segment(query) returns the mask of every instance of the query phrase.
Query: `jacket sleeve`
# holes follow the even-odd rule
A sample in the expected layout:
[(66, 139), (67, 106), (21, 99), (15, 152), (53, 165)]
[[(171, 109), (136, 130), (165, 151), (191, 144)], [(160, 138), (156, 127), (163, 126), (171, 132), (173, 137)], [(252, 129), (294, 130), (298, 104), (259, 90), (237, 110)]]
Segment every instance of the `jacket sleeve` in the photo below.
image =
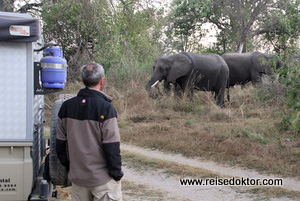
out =
[(66, 167), (67, 171), (69, 171), (69, 164), (67, 154), (67, 147), (66, 149), (67, 145), (66, 146), (67, 142), (62, 140), (56, 139), (56, 150), (58, 158), (61, 164)]
[(65, 129), (65, 124), (63, 119), (61, 119), (61, 111), (60, 111), (58, 116), (58, 123), (56, 135), (56, 152), (59, 160), (62, 165), (66, 167), (67, 171), (69, 171), (69, 163), (67, 153), (67, 139)]
[(109, 173), (109, 174), (114, 180), (118, 181), (123, 177), (123, 173), (121, 167), (122, 165), (120, 151), (120, 135), (118, 126), (116, 113), (112, 105), (109, 110), (108, 118), (105, 118), (103, 123), (102, 126), (102, 145), (106, 160)]

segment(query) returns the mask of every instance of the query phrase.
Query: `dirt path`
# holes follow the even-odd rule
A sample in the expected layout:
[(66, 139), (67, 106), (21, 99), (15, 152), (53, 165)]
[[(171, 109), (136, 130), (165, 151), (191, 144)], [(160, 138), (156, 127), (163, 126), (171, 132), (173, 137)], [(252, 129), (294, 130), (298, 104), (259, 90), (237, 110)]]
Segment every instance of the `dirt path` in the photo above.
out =
[[(254, 194), (240, 193), (239, 190), (233, 187), (215, 186), (210, 186), (200, 187), (194, 186), (184, 187), (179, 185), (179, 178), (156, 171), (152, 171), (144, 173), (131, 169), (124, 167), (125, 177), (127, 180), (139, 183), (158, 189), (162, 190), (171, 195), (175, 195), (190, 200), (263, 200), (291, 200), (287, 198), (279, 198), (281, 199), (274, 198), (262, 197)], [(205, 161), (199, 158), (190, 159), (178, 154), (170, 154), (158, 151), (125, 144), (120, 145), (122, 150), (136, 153), (161, 160), (174, 162), (185, 165), (209, 170), (221, 175), (233, 177), (256, 178), (283, 178), (283, 188), (291, 190), (299, 191), (300, 187), (300, 181), (294, 178), (284, 178), (271, 175), (264, 175), (252, 170), (248, 170), (237, 167), (224, 166), (211, 161)]]
[[(233, 200), (245, 201), (254, 200), (258, 198), (257, 196), (251, 194), (243, 193), (243, 194), (236, 192), (233, 188), (227, 187), (218, 187), (204, 186), (206, 187), (190, 186), (188, 187), (180, 186), (178, 177), (170, 176), (161, 172), (153, 171), (147, 171), (147, 173), (138, 172), (138, 171), (124, 167), (123, 168), (125, 175), (125, 179), (130, 181), (148, 186), (149, 189), (163, 191), (165, 196), (161, 198), (161, 200), (169, 200), (165, 197), (175, 196), (176, 200), (205, 201), (213, 201), (218, 200), (235, 201)], [(152, 199), (143, 198), (146, 200), (150, 200)]]

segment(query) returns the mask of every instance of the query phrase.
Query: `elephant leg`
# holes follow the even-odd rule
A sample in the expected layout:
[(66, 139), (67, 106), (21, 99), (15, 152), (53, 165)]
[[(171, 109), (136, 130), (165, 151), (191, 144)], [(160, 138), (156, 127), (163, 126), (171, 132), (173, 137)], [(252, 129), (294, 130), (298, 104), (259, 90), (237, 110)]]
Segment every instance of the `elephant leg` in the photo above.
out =
[(180, 98), (181, 96), (182, 98), (182, 90), (181, 86), (177, 83), (172, 84), (174, 85), (174, 92), (175, 96)]
[(258, 83), (258, 85), (262, 83), (262, 74), (260, 72), (252, 71), (251, 74), (251, 80), (254, 85), (257, 85)]
[(170, 83), (169, 83), (166, 81), (164, 81), (164, 93), (169, 96), (170, 94), (170, 92), (171, 88)]

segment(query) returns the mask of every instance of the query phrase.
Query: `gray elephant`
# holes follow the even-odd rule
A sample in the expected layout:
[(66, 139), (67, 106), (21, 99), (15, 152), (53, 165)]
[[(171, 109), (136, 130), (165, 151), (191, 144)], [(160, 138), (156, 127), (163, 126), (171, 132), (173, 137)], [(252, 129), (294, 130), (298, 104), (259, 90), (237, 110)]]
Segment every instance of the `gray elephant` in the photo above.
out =
[(257, 52), (241, 53), (226, 53), (222, 55), (228, 66), (230, 71), (230, 75), (229, 82), (231, 87), (238, 84), (245, 85), (246, 83), (251, 81), (254, 85), (255, 84), (261, 83), (262, 79), (262, 74), (271, 75), (273, 74), (273, 67), (275, 63), (276, 68), (280, 68), (283, 64), (279, 57), (274, 54), (267, 54), (256, 51)]
[(188, 92), (189, 97), (192, 97), (194, 89), (206, 91), (211, 91), (215, 92), (215, 98), (217, 101), (217, 105), (224, 107), (224, 94), (225, 90), (228, 85), (229, 69), (226, 63), (222, 57), (216, 54), (207, 53), (203, 54), (197, 54), (185, 52), (182, 53), (160, 57), (156, 59), (153, 66), (154, 70), (153, 74), (151, 78), (146, 85), (146, 89), (151, 97), (155, 96), (152, 93), (151, 88), (155, 86), (158, 82), (164, 80), (165, 82), (165, 88), (169, 88), (168, 87), (171, 82), (174, 86), (175, 92), (177, 95), (181, 90), (183, 93)]

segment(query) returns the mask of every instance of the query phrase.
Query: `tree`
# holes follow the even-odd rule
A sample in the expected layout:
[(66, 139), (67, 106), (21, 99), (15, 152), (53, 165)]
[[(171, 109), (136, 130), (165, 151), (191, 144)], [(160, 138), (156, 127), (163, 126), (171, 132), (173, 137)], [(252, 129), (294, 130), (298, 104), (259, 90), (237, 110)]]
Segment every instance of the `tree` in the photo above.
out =
[[(104, 56), (108, 54), (107, 48), (111, 45), (109, 43), (111, 36), (111, 32), (110, 28), (112, 23), (111, 21), (112, 15), (110, 4), (105, 0), (92, 1), (84, 0), (62, 0), (60, 1), (45, 1), (41, 17), (42, 17), (44, 24), (43, 28), (45, 41), (56, 40), (61, 45), (63, 49), (70, 68), (70, 74), (78, 72), (78, 66), (82, 61), (82, 63), (93, 60), (96, 53)], [(101, 46), (103, 48), (97, 48), (97, 46)]]
[(300, 18), (299, 10), (300, 2), (299, 0), (282, 0), (273, 4), (273, 8), (265, 15), (261, 17), (258, 23), (258, 28), (255, 32), (256, 35), (263, 35), (264, 39), (271, 43), (274, 49), (278, 54), (282, 54), (286, 53), (288, 49), (297, 44), (298, 40), (299, 40)]
[[(62, 0), (60, 1), (45, 1), (43, 6), (42, 17), (44, 24), (44, 38), (48, 41), (55, 39), (63, 48), (67, 60), (68, 60), (70, 75), (74, 72), (78, 72), (78, 67), (84, 63), (90, 61), (96, 61), (104, 65), (106, 69), (114, 70), (129, 75), (132, 69), (143, 68), (149, 61), (153, 62), (153, 58), (157, 51), (157, 43), (160, 31), (159, 19), (162, 14), (160, 10), (157, 11), (152, 5), (152, 0), (124, 0), (120, 1), (102, 0), (93, 1), (87, 0)], [(123, 66), (127, 66), (126, 70)]]
[(211, 1), (201, 1), (193, 0), (189, 1), (175, 0), (172, 3), (172, 8), (167, 18), (167, 29), (166, 33), (167, 39), (165, 40), (166, 46), (171, 46), (171, 49), (175, 49), (177, 51), (193, 51), (196, 49), (200, 49), (201, 45), (197, 47), (197, 39), (199, 40), (204, 33), (200, 29), (202, 24), (205, 23), (205, 16), (204, 12), (210, 2)]
[(14, 4), (15, 0), (1, 0), (0, 3), (0, 11), (9, 12), (13, 12), (14, 10)]
[(264, 15), (267, 12), (269, 4), (271, 3), (271, 0), (224, 0), (217, 0), (213, 5), (211, 11), (207, 17), (209, 21), (218, 26), (219, 29), (224, 32), (228, 27), (231, 31), (230, 32), (231, 36), (235, 36), (236, 42), (236, 52), (242, 52), (247, 38), (252, 35), (253, 27), (254, 23), (260, 15)]
[(145, 71), (150, 70), (154, 60), (161, 52), (161, 46), (159, 41), (162, 31), (161, 31), (163, 15), (164, 11), (163, 8), (157, 10), (153, 0), (122, 0), (114, 6), (114, 12), (112, 31), (112, 35), (113, 35), (111, 43), (113, 45), (112, 50), (115, 59), (113, 61), (114, 64), (111, 70), (118, 76), (118, 80), (127, 79), (131, 77), (141, 76), (145, 74)]
[[(19, 7), (16, 12), (25, 13), (29, 13), (33, 15), (38, 17), (39, 16), (41, 12), (41, 8), (43, 4), (43, 1), (41, 0), (37, 2), (25, 1), (25, 4), (24, 4), (20, 6)], [(30, 2), (32, 3), (29, 3)]]
[[(175, 36), (188, 39), (191, 35), (191, 33), (198, 32), (202, 33), (199, 29), (200, 25), (208, 22), (214, 24), (218, 30), (217, 38), (219, 43), (217, 45), (221, 46), (224, 52), (233, 51), (242, 52), (247, 41), (252, 39), (255, 35), (264, 33), (258, 31), (265, 29), (266, 31), (266, 24), (277, 15), (270, 15), (272, 13), (281, 12), (288, 16), (295, 15), (296, 17), (298, 10), (295, 1), (291, 1), (287, 0), (283, 1), (271, 0), (194, 0), (173, 0), (172, 12), (170, 14), (169, 19), (174, 20), (170, 27)], [(293, 17), (295, 25), (299, 22), (298, 18)], [(278, 14), (276, 19), (281, 19)], [(289, 5), (293, 4), (295, 6), (286, 6)], [(275, 6), (277, 10), (274, 10)]]
[(18, 1), (14, 0), (1, 0), (0, 3), (0, 11), (10, 12), (29, 13), (34, 14), (32, 15), (38, 16), (40, 13), (40, 9), (43, 3), (43, 0), (36, 0), (36, 2), (33, 2), (29, 0)]
[(146, 55), (146, 57), (153, 52), (153, 46), (158, 45), (157, 41), (158, 41), (160, 37), (161, 29), (162, 10), (158, 10), (150, 3), (148, 3), (153, 1), (122, 0), (118, 7), (119, 8), (117, 12), (115, 12), (115, 34), (120, 45), (120, 49), (132, 50), (138, 58), (138, 59), (143, 60)]

